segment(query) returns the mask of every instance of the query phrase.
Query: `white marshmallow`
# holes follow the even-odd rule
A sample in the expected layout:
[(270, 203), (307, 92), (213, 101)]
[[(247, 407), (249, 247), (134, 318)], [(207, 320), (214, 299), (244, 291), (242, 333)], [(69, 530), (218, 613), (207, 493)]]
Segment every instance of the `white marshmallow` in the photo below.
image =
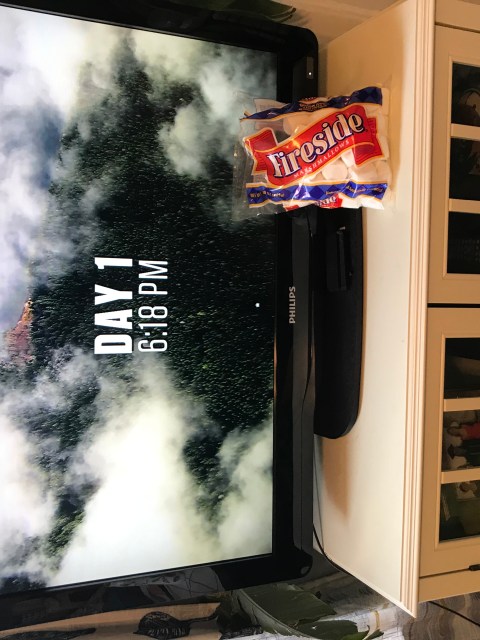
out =
[(322, 173), (325, 180), (330, 181), (342, 181), (347, 179), (349, 175), (348, 169), (345, 163), (341, 159), (337, 159), (333, 161), (326, 164), (322, 169)]

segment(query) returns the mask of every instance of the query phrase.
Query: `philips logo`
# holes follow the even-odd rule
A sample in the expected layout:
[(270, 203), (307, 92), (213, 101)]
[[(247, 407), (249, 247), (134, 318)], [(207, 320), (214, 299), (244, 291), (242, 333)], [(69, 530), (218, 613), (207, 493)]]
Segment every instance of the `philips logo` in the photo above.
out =
[(291, 324), (295, 324), (296, 305), (295, 286), (291, 286), (290, 288), (289, 286), (289, 323)]

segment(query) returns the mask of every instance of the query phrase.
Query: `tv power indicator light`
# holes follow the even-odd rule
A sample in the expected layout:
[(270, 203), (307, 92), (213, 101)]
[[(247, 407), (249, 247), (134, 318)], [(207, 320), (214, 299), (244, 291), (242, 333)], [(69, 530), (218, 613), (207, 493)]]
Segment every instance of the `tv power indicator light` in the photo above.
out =
[(313, 79), (314, 77), (314, 67), (315, 69), (314, 63), (314, 59), (311, 57), (307, 57), (306, 60), (306, 75), (307, 79)]

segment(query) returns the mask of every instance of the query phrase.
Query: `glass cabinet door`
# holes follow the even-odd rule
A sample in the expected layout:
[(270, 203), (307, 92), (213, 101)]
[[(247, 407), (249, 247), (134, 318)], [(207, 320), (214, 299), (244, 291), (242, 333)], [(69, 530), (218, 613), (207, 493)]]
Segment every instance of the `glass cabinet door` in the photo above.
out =
[(428, 311), (425, 416), (424, 465), (421, 571), (422, 576), (468, 569), (480, 565), (480, 308), (432, 308)]
[(474, 59), (475, 52), (480, 50), (480, 35), (437, 26), (436, 31), (436, 59), (435, 68), (432, 179), (431, 235), (429, 285), (429, 302), (470, 303), (480, 303), (480, 56)]

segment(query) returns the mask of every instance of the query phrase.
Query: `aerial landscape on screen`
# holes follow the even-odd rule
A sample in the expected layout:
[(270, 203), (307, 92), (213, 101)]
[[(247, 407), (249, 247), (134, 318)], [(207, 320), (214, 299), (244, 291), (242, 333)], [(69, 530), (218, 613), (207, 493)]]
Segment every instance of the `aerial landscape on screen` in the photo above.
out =
[(0, 593), (91, 581), (269, 553), (272, 549), (272, 470), (274, 314), (274, 231), (271, 219), (259, 217), (237, 220), (232, 215), (232, 167), (240, 114), (238, 92), (275, 98), (275, 67), (271, 56), (211, 43), (0, 7)]

